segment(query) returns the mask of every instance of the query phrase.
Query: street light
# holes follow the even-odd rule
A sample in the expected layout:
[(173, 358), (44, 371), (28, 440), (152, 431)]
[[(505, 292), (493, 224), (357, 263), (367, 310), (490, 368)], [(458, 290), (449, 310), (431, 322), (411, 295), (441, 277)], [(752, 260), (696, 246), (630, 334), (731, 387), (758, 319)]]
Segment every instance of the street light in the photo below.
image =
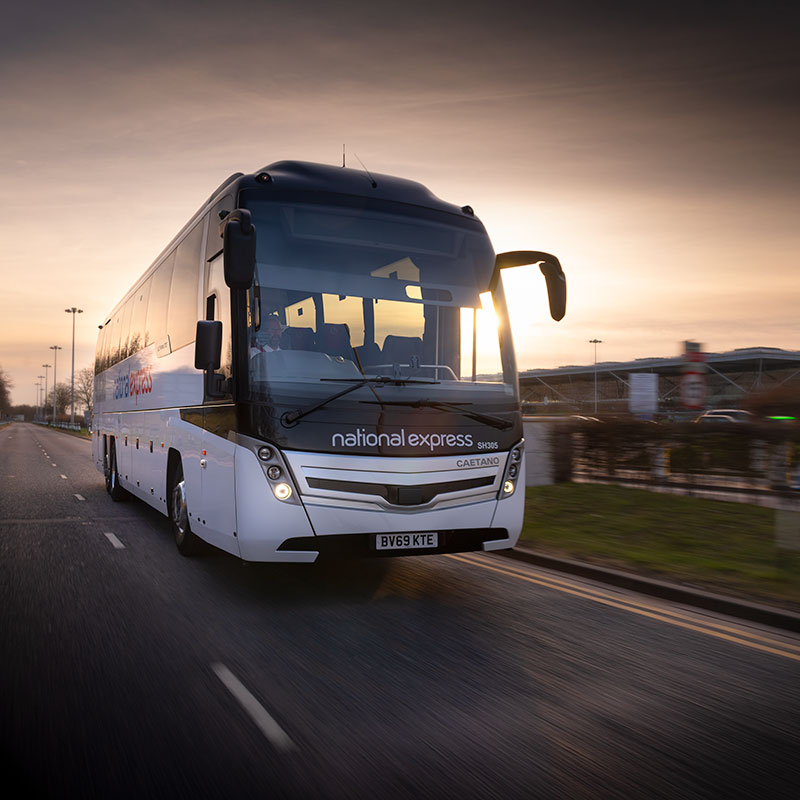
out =
[(37, 413), (38, 415), (38, 409), (40, 400), (41, 390), (41, 382), (37, 382), (33, 385), (38, 388), (37, 389), (37, 399), (36, 403)]
[(54, 364), (53, 366), (54, 372), (53, 393), (54, 391), (53, 408), (53, 423), (55, 426), (56, 420), (56, 408), (57, 386), (57, 351), (63, 349), (59, 346), (54, 345), (49, 348), (54, 351)]
[[(43, 408), (46, 402), (46, 393), (38, 404), (37, 402), (37, 415), (39, 406)], [(41, 384), (42, 379), (45, 379), (45, 376), (40, 375), (36, 377), (38, 377), (40, 381), (39, 383), (40, 393), (42, 389), (42, 382)]]
[(597, 391), (597, 344), (604, 342), (596, 338), (588, 341), (594, 345), (594, 414), (597, 415), (597, 406), (598, 402)]
[(74, 424), (74, 362), (75, 340), (75, 315), (79, 313), (83, 313), (83, 310), (75, 307), (65, 309), (65, 313), (72, 313), (72, 364), (71, 387), (71, 423)]
[(43, 364), (42, 367), (45, 368), (45, 381), (44, 398), (42, 404), (43, 418), (46, 423), (46, 408), (45, 408), (47, 400), (47, 370), (52, 366), (48, 364)]

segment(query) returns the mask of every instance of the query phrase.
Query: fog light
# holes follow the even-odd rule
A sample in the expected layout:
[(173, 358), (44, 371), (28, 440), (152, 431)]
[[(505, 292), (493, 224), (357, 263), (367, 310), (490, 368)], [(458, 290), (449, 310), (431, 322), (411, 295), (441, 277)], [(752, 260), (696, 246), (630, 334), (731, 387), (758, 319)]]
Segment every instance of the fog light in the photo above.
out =
[(263, 461), (269, 461), (272, 457), (272, 452), (270, 448), (265, 446), (263, 446), (258, 449), (258, 457)]
[(506, 480), (503, 486), (503, 490), (504, 494), (511, 495), (514, 491), (514, 482), (510, 480)]
[(292, 489), (290, 485), (286, 483), (280, 483), (273, 486), (273, 491), (276, 498), (280, 500), (286, 500), (290, 498), (292, 493)]
[(509, 467), (508, 474), (510, 478), (516, 478), (519, 472), (519, 468), (517, 464), (511, 464)]
[(280, 478), (282, 473), (280, 467), (276, 465), (273, 465), (268, 468), (267, 473), (268, 477), (272, 480), (276, 480)]

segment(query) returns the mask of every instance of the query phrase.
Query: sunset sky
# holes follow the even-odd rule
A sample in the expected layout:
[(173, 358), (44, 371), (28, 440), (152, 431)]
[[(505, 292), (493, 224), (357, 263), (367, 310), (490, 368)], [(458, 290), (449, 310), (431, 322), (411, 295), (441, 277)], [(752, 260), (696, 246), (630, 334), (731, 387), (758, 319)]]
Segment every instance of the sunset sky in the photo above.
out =
[(222, 3), (132, 0), (123, 6), (78, 1), (7, 6), (0, 31), (0, 281), (0, 366), (14, 382), (12, 401), (33, 404), (42, 363), (52, 363), (51, 345), (59, 344), (58, 378), (68, 377), (72, 328), (65, 307), (78, 306), (75, 370), (92, 362), (98, 323), (212, 191), (234, 171), (250, 172), (287, 158), (339, 164), (346, 143), (349, 165), (419, 180), (448, 202), (471, 205), (488, 229), (496, 251), (539, 248), (558, 255), (570, 286), (567, 315), (559, 324), (549, 319), (542, 276), (508, 275), (520, 369), (592, 362), (592, 338), (600, 338), (599, 361), (676, 355), (683, 339), (696, 339), (714, 352), (753, 345), (800, 349), (800, 27), (796, 2), (671, 2), (654, 9), (643, 3), (456, 1), (296, 3), (238, 0)]

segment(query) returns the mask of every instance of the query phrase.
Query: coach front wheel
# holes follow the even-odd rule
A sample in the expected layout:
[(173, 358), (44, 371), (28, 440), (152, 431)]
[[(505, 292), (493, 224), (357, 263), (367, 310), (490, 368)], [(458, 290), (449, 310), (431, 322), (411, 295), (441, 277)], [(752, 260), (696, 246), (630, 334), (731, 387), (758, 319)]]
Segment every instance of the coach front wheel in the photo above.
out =
[(174, 468), (172, 472), (169, 491), (169, 515), (177, 548), (182, 555), (189, 556), (197, 554), (200, 550), (201, 540), (192, 532), (190, 527), (184, 479), (182, 466), (179, 462)]

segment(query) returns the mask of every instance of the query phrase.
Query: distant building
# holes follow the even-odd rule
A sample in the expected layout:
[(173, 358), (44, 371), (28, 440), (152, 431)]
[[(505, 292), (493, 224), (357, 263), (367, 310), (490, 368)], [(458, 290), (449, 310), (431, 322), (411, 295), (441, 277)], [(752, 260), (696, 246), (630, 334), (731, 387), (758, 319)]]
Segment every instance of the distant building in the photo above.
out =
[[(670, 358), (642, 358), (626, 362), (601, 362), (584, 366), (565, 366), (554, 369), (537, 369), (521, 371), (519, 377), (523, 408), (528, 413), (542, 414), (565, 413), (592, 413), (595, 402), (595, 372), (597, 377), (597, 413), (627, 412), (629, 393), (629, 374), (645, 372), (658, 374), (658, 407), (661, 413), (691, 414), (681, 403), (680, 383), (685, 367), (684, 355)], [(800, 395), (800, 352), (769, 347), (740, 348), (724, 353), (706, 353), (706, 408), (739, 407), (752, 397), (778, 388), (795, 389)]]

